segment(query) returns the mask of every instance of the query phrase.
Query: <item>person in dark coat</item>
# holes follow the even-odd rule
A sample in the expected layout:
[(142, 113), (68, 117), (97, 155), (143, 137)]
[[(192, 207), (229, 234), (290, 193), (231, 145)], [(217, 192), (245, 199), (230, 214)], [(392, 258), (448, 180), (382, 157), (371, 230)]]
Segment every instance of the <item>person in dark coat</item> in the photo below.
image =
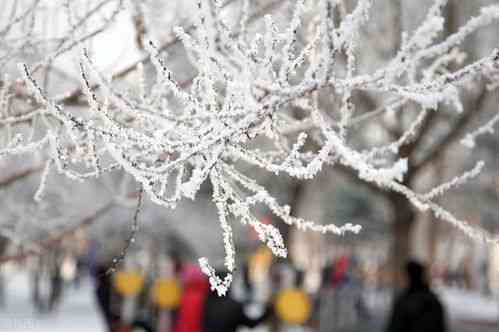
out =
[(234, 332), (241, 326), (252, 328), (267, 320), (270, 316), (272, 312), (271, 306), (267, 306), (264, 312), (258, 317), (251, 317), (246, 314), (244, 308), (244, 304), (232, 298), (228, 295), (224, 296), (218, 296), (216, 292), (210, 292), (206, 299), (204, 307), (203, 324), (203, 332)]
[(108, 271), (111, 265), (104, 263), (96, 266), (94, 271), (95, 285), (95, 294), (97, 302), (98, 307), (103, 317), (108, 331), (114, 331), (114, 326), (119, 320), (119, 316), (114, 313), (112, 309), (112, 275)]
[(387, 328), (386, 332), (417, 332), (421, 331), (430, 332), (446, 332), (447, 330), (444, 309), (436, 294), (431, 291), (426, 280), (424, 267), (419, 262), (411, 261), (406, 264), (406, 271), (408, 279), (408, 286), (399, 296), (394, 303), (391, 316)]

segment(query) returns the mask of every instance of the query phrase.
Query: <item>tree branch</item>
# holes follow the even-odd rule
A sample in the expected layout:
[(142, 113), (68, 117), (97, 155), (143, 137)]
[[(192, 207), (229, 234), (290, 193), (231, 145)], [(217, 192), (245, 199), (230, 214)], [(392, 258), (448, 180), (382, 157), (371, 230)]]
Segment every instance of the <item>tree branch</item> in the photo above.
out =
[(35, 173), (37, 173), (43, 169), (45, 165), (39, 165), (34, 167), (23, 170), (10, 175), (5, 178), (0, 180), (0, 188), (6, 187), (16, 181), (24, 178)]
[[(130, 73), (136, 70), (139, 64), (149, 63), (152, 55), (148, 54), (112, 75), (112, 80), (123, 78), (125, 77)], [(264, 15), (268, 12), (273, 10), (280, 6), (285, 0), (274, 0), (255, 11), (255, 13), (249, 18), (249, 22), (252, 22)], [(72, 104), (77, 103), (78, 99), (83, 95), (83, 90), (79, 88), (64, 97), (64, 98), (58, 101), (64, 104)], [(162, 52), (176, 45), (181, 40), (173, 33), (171, 33), (166, 42), (159, 46), (159, 51)], [(192, 24), (185, 28), (185, 32), (188, 33), (192, 32), (196, 27)], [(223, 6), (226, 7), (237, 0), (228, 0)], [(185, 82), (179, 85), (184, 86), (190, 84)], [(98, 85), (92, 86), (92, 90), (97, 89)], [(190, 82), (192, 79), (186, 81)]]
[(456, 122), (452, 129), (450, 129), (444, 137), (430, 149), (430, 151), (418, 162), (414, 164), (414, 175), (419, 172), (436, 158), (452, 144), (462, 133), (473, 117), (477, 115), (484, 110), (484, 102), (486, 99), (487, 90), (484, 84), (482, 83), (481, 91), (477, 97), (472, 99), (468, 104), (468, 111), (463, 114)]
[(0, 266), (5, 263), (11, 261), (20, 261), (25, 259), (29, 257), (42, 255), (45, 252), (56, 247), (63, 240), (67, 237), (73, 235), (77, 231), (81, 229), (89, 226), (95, 222), (98, 218), (104, 215), (114, 206), (114, 202), (112, 201), (105, 205), (83, 219), (75, 225), (71, 226), (59, 233), (41, 241), (36, 246), (42, 250), (27, 250), (11, 255), (0, 256)]

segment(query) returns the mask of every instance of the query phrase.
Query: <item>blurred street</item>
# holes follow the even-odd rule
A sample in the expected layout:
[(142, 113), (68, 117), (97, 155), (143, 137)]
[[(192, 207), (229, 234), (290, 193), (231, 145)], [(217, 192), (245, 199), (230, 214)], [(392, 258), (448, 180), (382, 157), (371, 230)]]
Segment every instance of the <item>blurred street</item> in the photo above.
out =
[(100, 332), (105, 331), (95, 303), (92, 281), (87, 279), (83, 281), (79, 288), (69, 288), (61, 306), (54, 312), (48, 315), (37, 313), (33, 307), (30, 292), (30, 285), (29, 276), (23, 272), (18, 272), (9, 275), (6, 280), (6, 293), (4, 307), (0, 309), (0, 332), (25, 332), (29, 331), (46, 332), (65, 332), (69, 331), (80, 332), (87, 332), (91, 331)]
[[(78, 288), (68, 287), (62, 305), (55, 312), (48, 314), (39, 314), (32, 308), (29, 291), (29, 279), (26, 273), (19, 271), (10, 275), (7, 280), (6, 306), (1, 310), (0, 327), (0, 332), (24, 332), (28, 331), (47, 332), (89, 332), (105, 332), (104, 325), (96, 307), (91, 280), (84, 278)], [(450, 288), (439, 288), (438, 290), (450, 317), (450, 332), (494, 332), (499, 331), (499, 303), (488, 297), (482, 296), (474, 292)], [(389, 296), (386, 292), (368, 291), (365, 295), (370, 310), (373, 314), (372, 319), (357, 329), (347, 331), (372, 332), (379, 332), (383, 331)], [(256, 329), (260, 332), (267, 332), (268, 328), (263, 327)], [(312, 332), (317, 330), (308, 328), (302, 330)], [(303, 331), (294, 327), (291, 331)]]
[(499, 330), (499, 324), (497, 323), (488, 323), (470, 322), (460, 321), (458, 322), (454, 322), (451, 327), (453, 332), (473, 332), (477, 331), (484, 332), (494, 332)]

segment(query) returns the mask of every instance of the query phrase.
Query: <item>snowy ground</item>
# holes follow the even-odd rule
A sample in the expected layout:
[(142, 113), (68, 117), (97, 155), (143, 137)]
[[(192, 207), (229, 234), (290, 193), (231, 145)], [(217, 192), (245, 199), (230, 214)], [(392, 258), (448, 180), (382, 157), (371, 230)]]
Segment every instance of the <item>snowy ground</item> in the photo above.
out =
[[(435, 290), (440, 297), (446, 310), (450, 324), (450, 332), (495, 332), (499, 331), (499, 301), (491, 297), (485, 297), (478, 293), (461, 289), (444, 287), (440, 287)], [(375, 318), (370, 325), (369, 332), (379, 332), (383, 331), (384, 322), (388, 313), (391, 302), (389, 291), (380, 292), (368, 291), (365, 298), (369, 308)]]
[(451, 320), (470, 321), (483, 322), (481, 323), (499, 322), (499, 299), (494, 299), (490, 297), (486, 297), (474, 292), (453, 288), (444, 288), (438, 290), (439, 293), (447, 309), (447, 311)]
[(25, 332), (29, 331), (44, 332), (99, 332), (104, 331), (102, 322), (95, 306), (93, 297), (92, 286), (89, 281), (83, 281), (79, 289), (69, 288), (65, 289), (65, 293), (60, 307), (55, 313), (48, 315), (41, 315), (36, 313), (29, 299), (29, 281), (26, 273), (16, 273), (10, 274), (5, 278), (6, 286), (6, 292), (5, 307), (0, 309), (0, 332)]
[[(456, 288), (440, 287), (435, 290), (440, 297), (444, 305), (449, 316), (450, 320), (469, 321), (485, 322), (499, 322), (499, 299), (484, 296), (476, 292)], [(367, 303), (371, 310), (377, 315), (385, 315), (389, 308), (391, 302), (389, 290), (381, 292), (369, 292), (366, 297)]]

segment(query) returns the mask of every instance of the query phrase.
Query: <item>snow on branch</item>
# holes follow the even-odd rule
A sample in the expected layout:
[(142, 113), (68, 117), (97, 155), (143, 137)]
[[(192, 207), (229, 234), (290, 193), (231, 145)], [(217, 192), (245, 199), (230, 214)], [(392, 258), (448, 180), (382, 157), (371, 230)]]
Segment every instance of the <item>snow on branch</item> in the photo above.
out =
[[(499, 18), (499, 6), (486, 7), (454, 34), (437, 42), (437, 37), (443, 28), (442, 10), (446, 0), (436, 0), (418, 29), (410, 36), (406, 33), (400, 51), (383, 67), (371, 73), (357, 73), (356, 59), (367, 50), (359, 42), (360, 29), (368, 23), (373, 0), (359, 0), (355, 8), (338, 23), (332, 12), (339, 2), (327, 0), (311, 1), (297, 0), (288, 25), (280, 30), (270, 14), (263, 17), (264, 30), (256, 32), (248, 28), (250, 1), (244, 1), (239, 21), (233, 26), (224, 18), (221, 1), (199, 0), (194, 31), (174, 28), (196, 73), (188, 89), (179, 83), (173, 70), (169, 70), (166, 54), (152, 41), (145, 43), (157, 76), (149, 87), (146, 83), (145, 70), (139, 65), (138, 91), (123, 91), (94, 65), (91, 54), (84, 49), (80, 63), (80, 80), (88, 105), (84, 114), (77, 116), (46, 94), (27, 65), (20, 66), (29, 95), (35, 99), (43, 110), (30, 116), (43, 118), (45, 125), (43, 135), (31, 140), (22, 137), (13, 139), (0, 149), (0, 156), (45, 150), (48, 158), (36, 198), (41, 199), (48, 172), (53, 165), (58, 174), (80, 181), (120, 168), (135, 179), (154, 203), (172, 209), (183, 198), (195, 199), (203, 183), (211, 183), (213, 201), (217, 210), (225, 252), (225, 266), (229, 272), (224, 278), (219, 277), (206, 258), (199, 259), (202, 269), (209, 276), (212, 287), (222, 296), (231, 283), (235, 262), (235, 252), (231, 223), (237, 220), (253, 228), (275, 255), (286, 257), (287, 253), (282, 236), (275, 227), (261, 223), (253, 216), (257, 205), (263, 205), (284, 222), (300, 229), (339, 234), (360, 232), (360, 225), (322, 225), (291, 215), (289, 206), (279, 204), (269, 192), (246, 172), (247, 166), (303, 180), (314, 178), (322, 169), (340, 164), (354, 171), (360, 179), (384, 189), (402, 194), (417, 208), (431, 211), (440, 218), (456, 226), (471, 236), (485, 241), (496, 242), (487, 234), (458, 219), (432, 200), (479, 174), (484, 163), (423, 195), (402, 184), (409, 167), (407, 160), (399, 155), (400, 147), (409, 142), (430, 112), (437, 112), (440, 104), (445, 103), (463, 111), (459, 96), (462, 83), (483, 75), (491, 77), (499, 62), (499, 50), (493, 50), (490, 55), (453, 72), (438, 70), (461, 57), (456, 48), (469, 34)], [(421, 108), (419, 115), (396, 142), (368, 150), (357, 149), (348, 139), (353, 133), (348, 130), (356, 121), (353, 93), (358, 91), (377, 92), (390, 95), (390, 104), (399, 107), (410, 101)], [(335, 92), (342, 105), (326, 107), (318, 101), (318, 94)], [(53, 56), (81, 40), (71, 36)], [(299, 121), (293, 117), (293, 108), (300, 104), (305, 115)], [(1, 90), (0, 103), (6, 103), (6, 94)], [(0, 123), (6, 123), (10, 117), (2, 115)]]

